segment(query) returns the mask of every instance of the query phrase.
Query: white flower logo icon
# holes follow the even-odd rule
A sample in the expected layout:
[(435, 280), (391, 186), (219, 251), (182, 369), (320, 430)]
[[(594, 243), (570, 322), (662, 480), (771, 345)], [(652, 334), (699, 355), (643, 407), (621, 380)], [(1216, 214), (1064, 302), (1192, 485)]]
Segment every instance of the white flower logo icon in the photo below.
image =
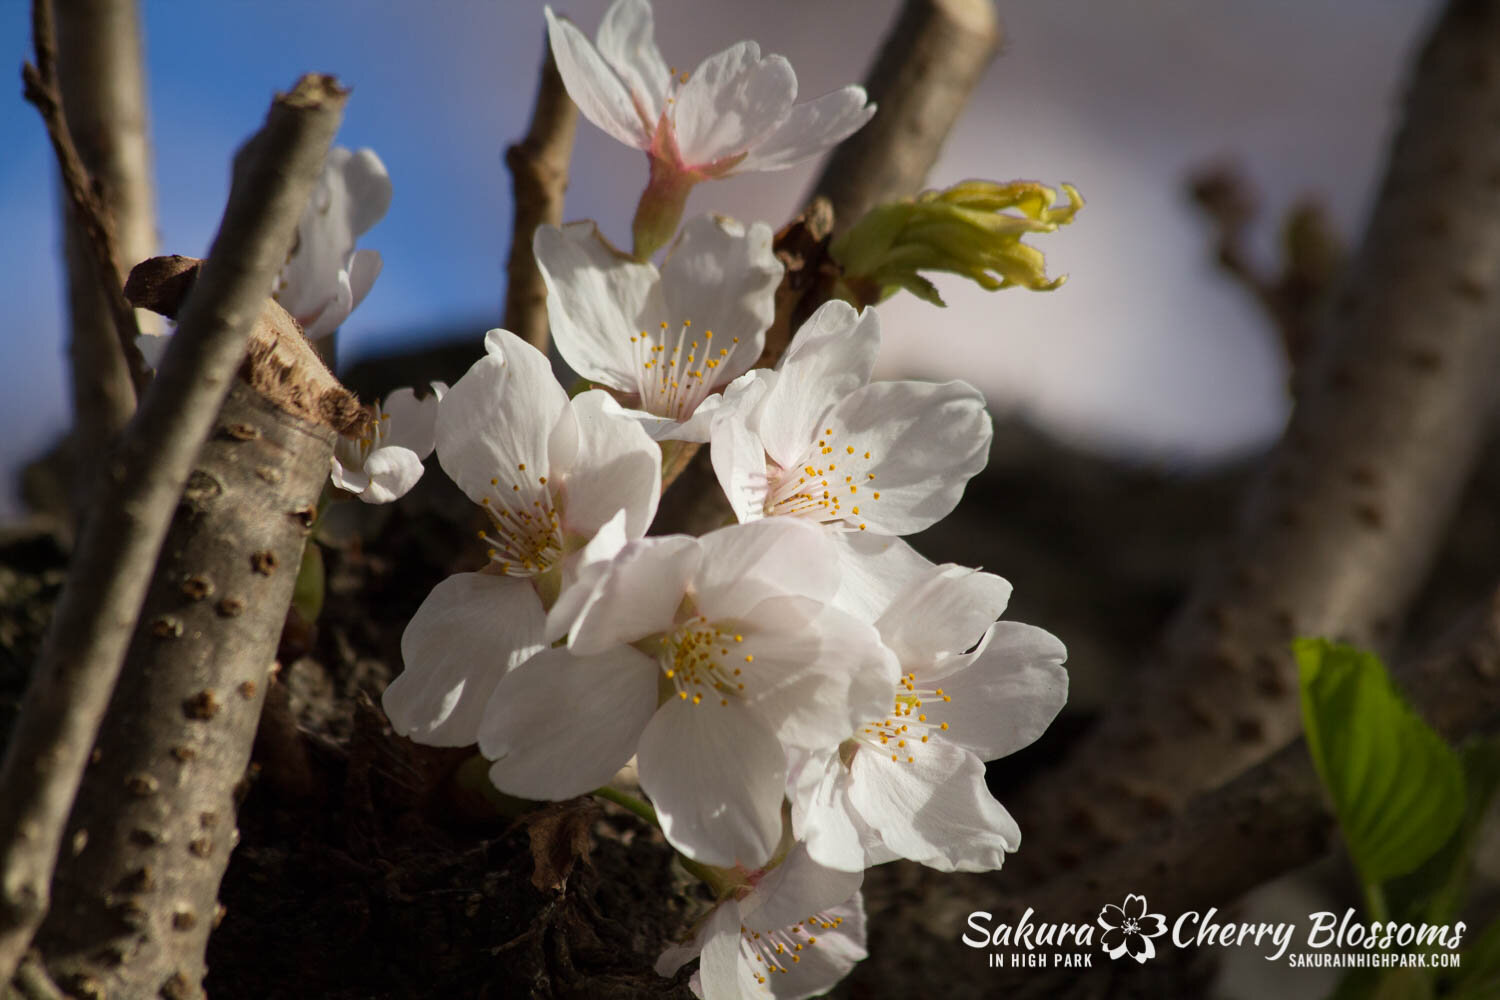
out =
[(1101, 940), (1102, 949), (1114, 960), (1127, 953), (1139, 963), (1143, 964), (1155, 956), (1155, 948), (1151, 939), (1163, 935), (1167, 928), (1165, 918), (1159, 914), (1148, 913), (1146, 899), (1141, 895), (1129, 894), (1122, 905), (1105, 905), (1100, 912), (1096, 922), (1105, 930)]

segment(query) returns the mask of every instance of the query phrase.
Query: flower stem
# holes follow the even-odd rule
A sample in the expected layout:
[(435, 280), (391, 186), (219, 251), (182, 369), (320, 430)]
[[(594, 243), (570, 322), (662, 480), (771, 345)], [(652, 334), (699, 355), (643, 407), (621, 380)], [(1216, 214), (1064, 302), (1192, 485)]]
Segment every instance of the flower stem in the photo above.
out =
[(606, 786), (595, 790), (592, 794), (621, 806), (660, 830), (660, 822), (654, 809), (646, 802), (611, 787)]
[[(654, 808), (647, 802), (611, 787), (606, 786), (595, 790), (592, 794), (621, 806), (660, 830), (660, 823)], [(698, 862), (678, 853), (678, 861), (686, 871), (710, 887), (716, 896), (721, 898), (734, 888), (734, 883), (723, 872)]]

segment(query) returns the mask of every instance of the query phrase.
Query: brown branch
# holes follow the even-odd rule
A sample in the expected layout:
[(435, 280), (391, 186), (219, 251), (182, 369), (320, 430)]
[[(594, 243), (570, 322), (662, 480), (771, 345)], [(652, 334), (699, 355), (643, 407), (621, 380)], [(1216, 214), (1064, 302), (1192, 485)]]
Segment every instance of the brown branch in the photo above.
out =
[(507, 267), (508, 276), (503, 326), (545, 353), (548, 349), (549, 329), (546, 308), (546, 288), (533, 254), (532, 241), (536, 229), (543, 224), (557, 225), (562, 221), (564, 197), (579, 110), (567, 93), (548, 46), (544, 46), (544, 56), (532, 119), (526, 137), (506, 150), (506, 163), (512, 175), (514, 210), (512, 242)]
[(237, 153), (230, 200), (207, 265), (182, 310), (178, 331), (116, 454), (102, 468), (96, 503), (87, 519), (0, 771), (0, 983), (9, 981), (48, 905), (48, 888), (69, 810), (122, 663), (161, 545), (194, 461), (243, 358), (249, 335), (287, 250), (341, 116), (347, 93), (330, 77), (308, 76), (274, 101), (265, 127)]
[[(33, 0), (32, 21), (36, 63), (23, 65), (24, 98), (36, 106), (43, 119), (56, 156), (73, 219), (85, 235), (88, 255), (99, 289), (105, 298), (119, 353), (91, 340), (87, 346), (83, 376), (75, 375), (75, 393), (80, 376), (85, 382), (85, 393), (108, 392), (112, 397), (88, 400), (86, 416), (101, 429), (122, 425), (121, 416), (127, 419), (148, 379), (147, 367), (135, 341), (140, 332), (135, 315), (123, 296), (123, 276), (114, 223), (79, 153), (65, 115), (57, 74), (57, 53), (49, 0)], [(134, 389), (127, 400), (115, 380), (122, 360)]]
[(958, 117), (999, 46), (1002, 31), (991, 0), (906, 0), (863, 86), (879, 108), (871, 122), (834, 150), (812, 193), (830, 200), (835, 225), (842, 229), (854, 224), (870, 209), (883, 202), (916, 194), (922, 187)]
[(1479, 450), (1500, 361), (1494, 302), (1500, 287), (1500, 189), (1494, 181), (1500, 138), (1491, 126), (1500, 80), (1491, 69), (1500, 46), (1500, 9), (1460, 1), (1449, 6), (1422, 56), (1369, 230), (1327, 326), (1316, 338), (1323, 352), (1300, 377), (1299, 404), (1286, 433), (1252, 489), (1241, 530), (1229, 553), (1213, 562), (1169, 632), (1162, 653), (1141, 672), (1128, 697), (1078, 745), (1068, 762), (1031, 782), (1010, 802), (1034, 846), (1007, 875), (1010, 887), (1067, 868), (1119, 841), (1122, 833), (1177, 809), (1189, 796), (1243, 770), (1286, 744), (1300, 729), (1289, 640), (1301, 634), (1342, 638), (1377, 648), (1391, 643), (1411, 597), (1425, 575)]
[[(58, 50), (56, 82), (70, 138), (89, 177), (105, 233), (113, 237), (111, 286), (102, 285), (88, 225), (80, 221), (71, 197), (63, 197), (62, 212), (69, 306), (69, 350), (74, 417), (73, 446), (75, 455), (104, 455), (136, 407), (136, 381), (144, 369), (131, 369), (121, 343), (110, 287), (119, 287), (119, 273), (155, 252), (155, 229), (140, 26), (136, 0), (59, 0), (56, 11)], [(74, 511), (81, 512), (92, 483), (92, 466), (75, 461)], [(139, 326), (149, 325), (151, 320), (136, 316)]]

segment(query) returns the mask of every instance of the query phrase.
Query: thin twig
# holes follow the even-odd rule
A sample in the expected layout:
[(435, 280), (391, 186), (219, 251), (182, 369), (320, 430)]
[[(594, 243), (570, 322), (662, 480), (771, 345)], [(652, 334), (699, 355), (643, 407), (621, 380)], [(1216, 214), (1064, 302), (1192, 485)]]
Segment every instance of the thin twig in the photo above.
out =
[(544, 45), (544, 56), (535, 104), (528, 132), (521, 142), (507, 148), (506, 163), (512, 175), (514, 210), (512, 242), (507, 267), (508, 277), (503, 326), (546, 354), (549, 337), (545, 285), (533, 254), (532, 243), (535, 230), (543, 224), (559, 224), (563, 219), (563, 206), (578, 115), (555, 65), (550, 47)]
[(149, 378), (147, 366), (135, 341), (140, 332), (136, 317), (123, 295), (124, 278), (113, 223), (76, 148), (65, 117), (57, 76), (56, 45), (49, 0), (32, 0), (32, 23), (36, 62), (23, 65), (24, 96), (41, 114), (58, 162), (63, 185), (76, 220), (85, 233), (98, 280), (105, 295), (117, 338), (137, 396), (142, 392)]
[(992, 0), (906, 0), (863, 86), (879, 108), (872, 121), (835, 150), (814, 186), (813, 195), (830, 199), (834, 224), (840, 231), (853, 225), (870, 209), (883, 202), (913, 195), (921, 189), (944, 143), (1001, 42), (1001, 29)]
[(1301, 634), (1341, 638), (1381, 649), (1395, 643), (1407, 604), (1424, 579), (1489, 426), (1500, 358), (1495, 306), (1500, 290), (1500, 191), (1494, 183), (1500, 136), (1492, 127), (1500, 76), (1489, 71), (1500, 51), (1500, 8), (1457, 0), (1440, 19), (1420, 61), (1368, 231), (1326, 325), (1314, 339), (1320, 352), (1298, 376), (1297, 407), (1286, 433), (1251, 489), (1241, 531), (1227, 554), (1208, 565), (1154, 661), (1141, 667), (1128, 695), (1076, 748), (1065, 764), (1039, 775), (1010, 799), (1034, 846), (1006, 876), (1015, 888), (1020, 874), (1050, 876), (1118, 842), (1121, 833), (1176, 809), (1194, 793), (1222, 782), (1284, 746), (1300, 729), (1290, 639)]
[(118, 450), (102, 470), (97, 503), (87, 520), (0, 772), (0, 982), (8, 982), (47, 909), (49, 885), (69, 809), (119, 672), (162, 542), (194, 460), (211, 427), (245, 353), (248, 338), (286, 253), (342, 114), (347, 94), (332, 77), (309, 75), (273, 102), (266, 126), (237, 153), (230, 201), (207, 263), (179, 316), (179, 329)]

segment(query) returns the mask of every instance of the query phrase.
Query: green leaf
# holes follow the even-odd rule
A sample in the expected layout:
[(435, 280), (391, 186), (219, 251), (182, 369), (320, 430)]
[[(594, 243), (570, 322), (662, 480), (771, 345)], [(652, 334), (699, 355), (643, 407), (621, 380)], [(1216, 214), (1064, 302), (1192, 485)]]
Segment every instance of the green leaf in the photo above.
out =
[(304, 548), (292, 597), (292, 607), (306, 623), (311, 624), (316, 621), (322, 609), (325, 591), (325, 571), (321, 546), (314, 540), (309, 539)]
[(1399, 919), (1436, 924), (1449, 924), (1458, 918), (1468, 886), (1473, 855), (1481, 825), (1500, 785), (1500, 738), (1471, 740), (1460, 752), (1466, 795), (1465, 816), (1454, 833), (1436, 854), (1412, 873), (1397, 879), (1388, 887), (1387, 896), (1392, 905), (1392, 915)]
[(1462, 770), (1457, 755), (1406, 705), (1377, 657), (1349, 646), (1312, 638), (1293, 642), (1301, 679), (1302, 708), (1306, 741), (1317, 770), (1331, 798), (1352, 860), (1366, 885), (1375, 885), (1412, 871), (1437, 852), (1457, 828), (1464, 814), (1465, 796)]

